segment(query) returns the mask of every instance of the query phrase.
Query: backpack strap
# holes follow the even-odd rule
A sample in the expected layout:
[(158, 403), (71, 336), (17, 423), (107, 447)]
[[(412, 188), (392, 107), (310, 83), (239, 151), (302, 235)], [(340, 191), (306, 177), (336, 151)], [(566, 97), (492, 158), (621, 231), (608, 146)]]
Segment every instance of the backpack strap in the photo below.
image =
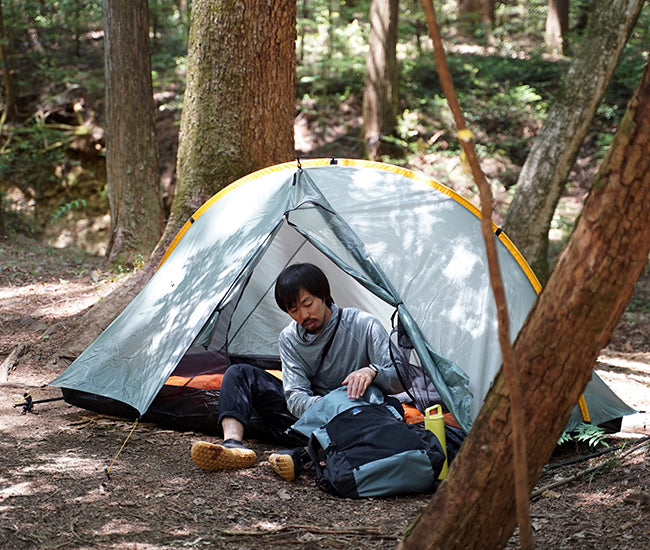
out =
[(319, 479), (323, 477), (323, 468), (321, 464), (321, 461), (324, 455), (324, 450), (322, 450), (321, 446), (317, 438), (312, 435), (309, 440), (307, 448), (308, 453), (310, 457), (316, 474)]
[(317, 371), (321, 368), (323, 364), (327, 354), (330, 349), (340, 323), (341, 318), (342, 314), (342, 308), (339, 308), (338, 311), (336, 323), (333, 331), (329, 339), (323, 348), (318, 366)]

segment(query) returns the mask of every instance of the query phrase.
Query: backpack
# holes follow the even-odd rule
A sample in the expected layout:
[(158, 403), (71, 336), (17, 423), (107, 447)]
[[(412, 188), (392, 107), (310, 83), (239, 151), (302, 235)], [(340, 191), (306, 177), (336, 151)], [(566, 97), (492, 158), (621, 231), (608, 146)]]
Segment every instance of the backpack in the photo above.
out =
[(384, 496), (432, 491), (437, 487), (438, 477), (445, 459), (441, 445), (434, 434), (420, 426), (407, 424), (399, 412), (401, 405), (395, 400), (390, 404), (361, 404), (342, 411), (321, 427), (315, 430), (311, 435), (308, 448), (318, 479), (318, 484), (324, 491), (337, 496), (353, 498)]

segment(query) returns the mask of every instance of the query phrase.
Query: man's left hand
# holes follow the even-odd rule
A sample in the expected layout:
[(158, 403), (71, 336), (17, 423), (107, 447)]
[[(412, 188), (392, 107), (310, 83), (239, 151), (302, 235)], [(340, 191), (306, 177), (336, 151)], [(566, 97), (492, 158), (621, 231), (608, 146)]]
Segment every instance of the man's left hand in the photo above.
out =
[(363, 395), (370, 384), (376, 376), (376, 371), (369, 367), (364, 367), (351, 373), (343, 380), (342, 385), (347, 385), (347, 394), (350, 399), (357, 399)]

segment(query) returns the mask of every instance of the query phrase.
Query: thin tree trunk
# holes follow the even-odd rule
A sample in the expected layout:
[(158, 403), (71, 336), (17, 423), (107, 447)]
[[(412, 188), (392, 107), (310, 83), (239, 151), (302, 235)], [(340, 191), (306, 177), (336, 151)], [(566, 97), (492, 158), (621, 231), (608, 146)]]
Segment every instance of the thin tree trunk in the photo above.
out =
[(132, 266), (147, 258), (160, 238), (164, 223), (154, 112), (149, 43), (148, 9), (146, 0), (104, 0), (106, 97), (107, 177), (111, 222), (111, 237), (107, 254), (107, 262)]
[[(593, 186), (577, 226), (537, 304), (515, 342), (515, 358), (519, 367), (526, 411), (528, 458), (531, 488), (551, 454), (573, 408), (590, 377), (598, 353), (606, 345), (634, 290), (634, 285), (647, 262), (650, 249), (650, 208), (647, 197), (650, 193), (650, 85), (649, 65)], [(461, 451), (452, 464), (448, 476), (417, 520), (408, 530), (400, 546), (402, 550), (430, 548), (500, 548), (508, 541), (515, 523), (515, 509), (509, 399), (505, 377), (500, 372)]]
[(11, 121), (15, 119), (16, 115), (16, 96), (10, 66), (8, 52), (6, 46), (6, 35), (5, 35), (2, 0), (0, 0), (0, 66), (2, 67), (3, 87), (3, 100), (4, 106), (2, 114), (0, 118), (0, 127), (4, 121)]
[(583, 142), (597, 108), (601, 101), (624, 46), (637, 20), (643, 0), (603, 0), (597, 3), (580, 49), (569, 69), (547, 116), (544, 126), (535, 141), (519, 175), (516, 191), (506, 217), (504, 229), (528, 261), (540, 280), (548, 278), (548, 233), (555, 210), (580, 147)]
[(366, 64), (365, 86), (363, 100), (363, 137), (366, 157), (376, 161), (385, 151), (385, 146), (382, 142), (382, 136), (393, 132), (397, 118), (399, 76), (396, 55), (398, 12), (398, 0), (373, 0), (370, 7), (370, 25), (369, 48)]
[(564, 38), (568, 29), (569, 13), (569, 0), (549, 0), (545, 29), (545, 45), (548, 52), (561, 56), (564, 52)]

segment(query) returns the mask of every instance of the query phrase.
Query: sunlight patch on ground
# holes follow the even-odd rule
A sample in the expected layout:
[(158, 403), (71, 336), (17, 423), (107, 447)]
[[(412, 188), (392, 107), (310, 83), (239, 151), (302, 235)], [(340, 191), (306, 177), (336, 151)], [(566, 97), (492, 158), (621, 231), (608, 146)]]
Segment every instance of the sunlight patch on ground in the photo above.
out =
[(35, 472), (35, 471), (55, 473), (69, 472), (77, 477), (81, 474), (95, 474), (102, 471), (104, 464), (100, 459), (84, 458), (70, 454), (64, 455), (51, 454), (37, 457), (42, 463), (29, 466), (22, 471), (24, 473)]
[[(84, 310), (105, 296), (116, 286), (105, 281), (96, 284), (93, 288), (94, 292), (88, 294), (88, 282), (65, 282), (65, 281), (57, 284), (41, 283), (18, 287), (0, 287), (0, 301), (3, 305), (3, 310), (21, 312), (36, 317), (46, 316), (56, 318), (60, 316), (67, 316), (75, 314)], [(38, 303), (38, 307), (31, 311), (25, 311), (25, 300)]]
[(93, 531), (92, 535), (132, 535), (136, 532), (143, 532), (143, 527), (137, 525), (133, 522), (120, 518), (114, 518), (108, 520), (100, 529)]
[[(614, 356), (607, 354), (600, 355), (598, 358), (598, 362), (616, 367), (637, 371), (650, 375), (650, 353), (634, 353), (635, 360), (626, 359), (625, 357), (621, 357), (620, 355)], [(642, 359), (642, 361), (638, 361), (637, 359)]]
[[(0, 490), (0, 498), (12, 497), (21, 496), (30, 496), (35, 494), (41, 491), (42, 487), (35, 488), (32, 482), (20, 482), (8, 486)], [(2, 480), (3, 484), (7, 481), (6, 480)]]

